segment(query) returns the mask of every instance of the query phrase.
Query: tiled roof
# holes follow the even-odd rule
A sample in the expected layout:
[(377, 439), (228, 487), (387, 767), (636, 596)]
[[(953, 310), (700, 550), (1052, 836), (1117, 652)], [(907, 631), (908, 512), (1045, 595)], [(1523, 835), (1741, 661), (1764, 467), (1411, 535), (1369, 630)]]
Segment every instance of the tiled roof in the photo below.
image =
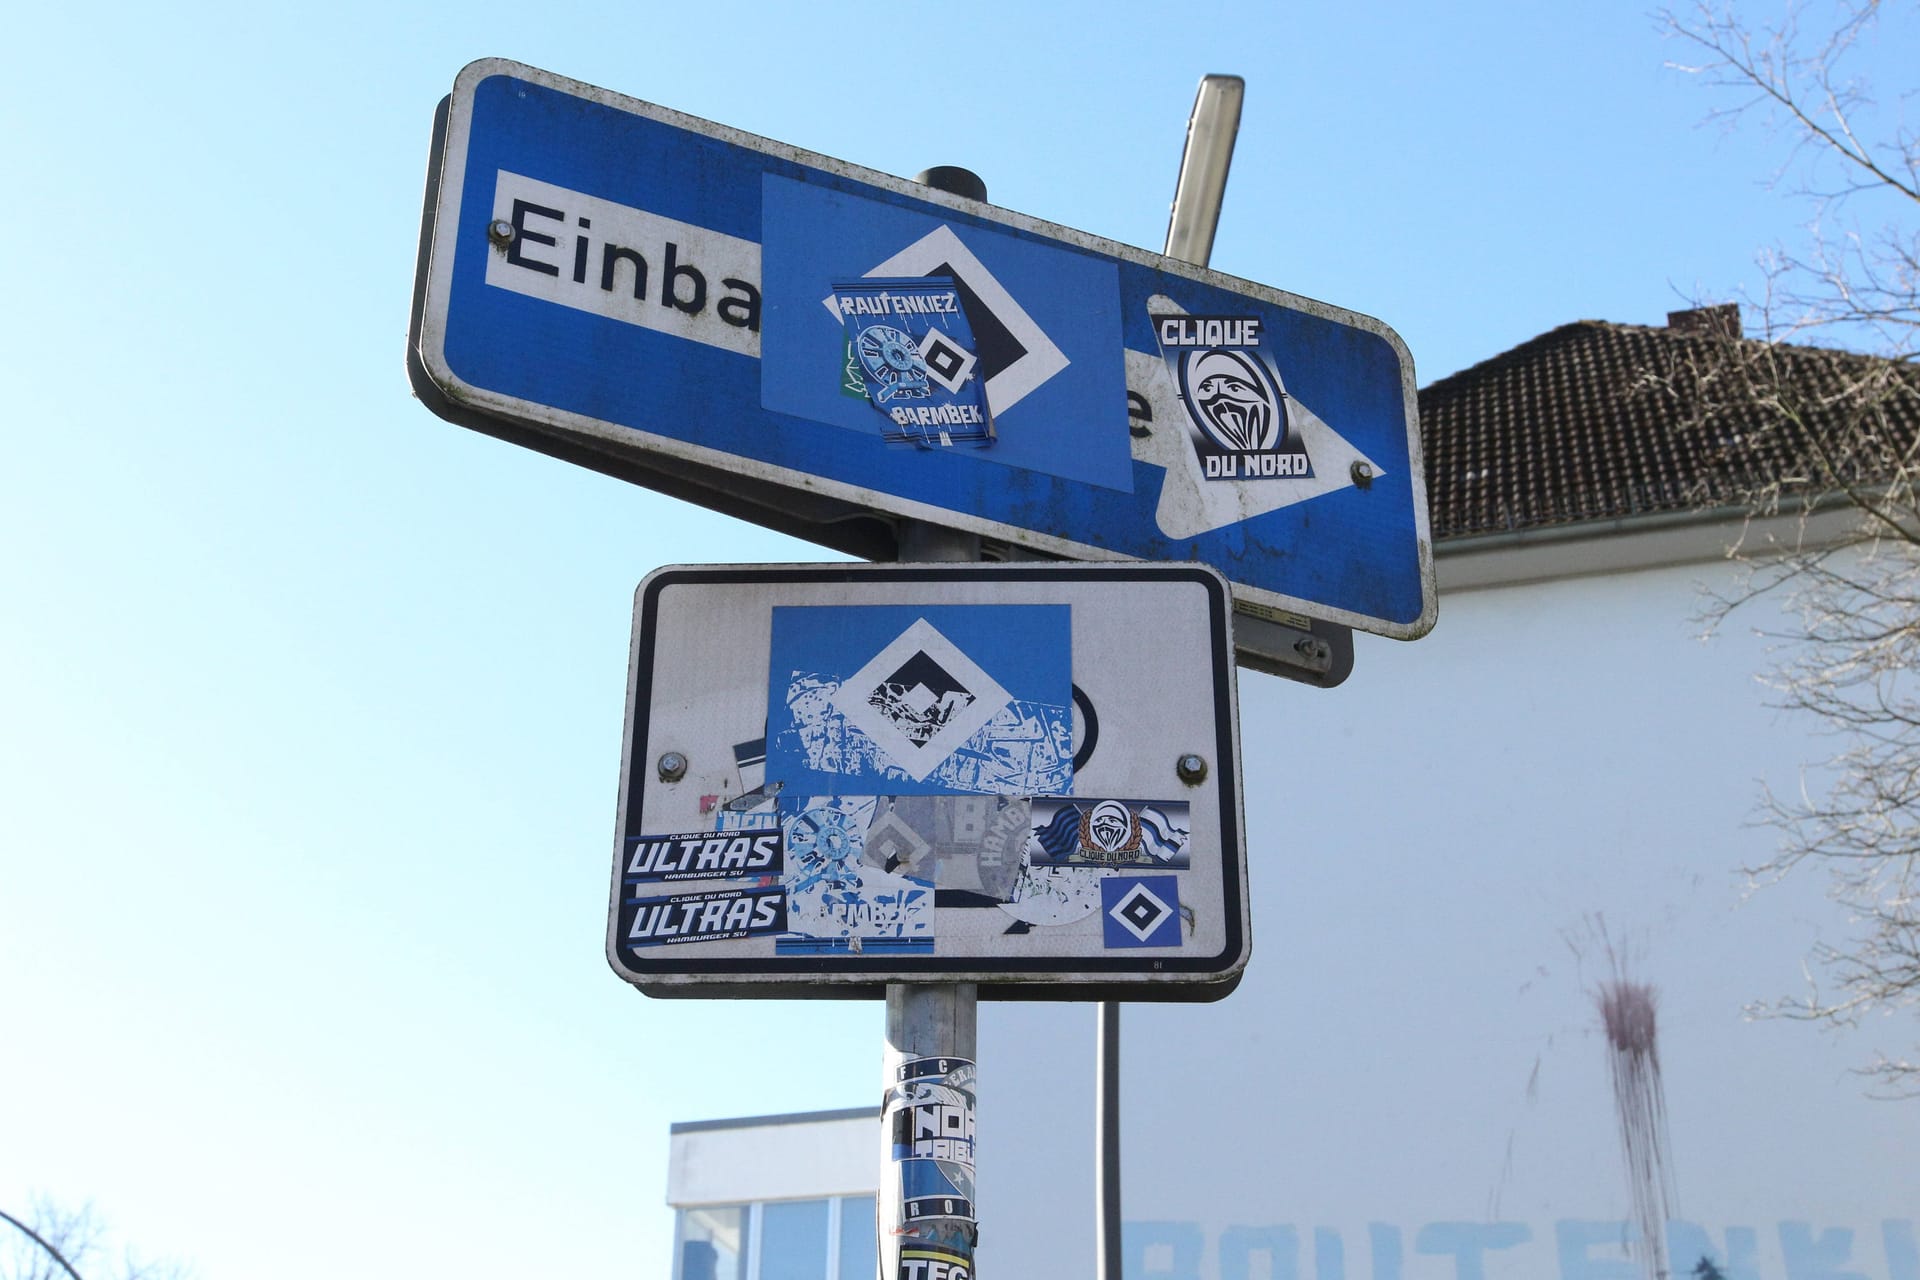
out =
[[(1731, 307), (1674, 313), (1665, 329), (1586, 320), (1564, 325), (1478, 365), (1433, 383), (1418, 394), (1433, 535), (1439, 539), (1736, 504), (1758, 484), (1820, 476), (1812, 446), (1839, 438), (1840, 411), (1832, 406), (1844, 387), (1866, 377), (1905, 377), (1905, 391), (1882, 399), (1887, 416), (1869, 450), (1837, 465), (1842, 474), (1880, 467), (1920, 437), (1920, 378), (1883, 360), (1815, 348), (1732, 341), (1721, 335), (1739, 321)], [(1735, 373), (1769, 361), (1802, 416), (1782, 418), (1741, 390), (1746, 381)], [(1701, 412), (1704, 397), (1685, 369), (1707, 369), (1741, 406)]]

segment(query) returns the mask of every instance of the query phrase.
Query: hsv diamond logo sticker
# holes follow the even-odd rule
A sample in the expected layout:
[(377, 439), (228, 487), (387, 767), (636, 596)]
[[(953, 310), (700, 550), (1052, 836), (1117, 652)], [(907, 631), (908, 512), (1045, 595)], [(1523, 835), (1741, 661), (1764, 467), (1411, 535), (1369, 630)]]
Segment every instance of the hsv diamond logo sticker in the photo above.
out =
[(1071, 625), (1068, 607), (1055, 605), (775, 607), (769, 673), (767, 781), (813, 795), (1057, 794), (1068, 789), (1072, 774)]
[(1101, 883), (1104, 941), (1107, 948), (1180, 946), (1181, 940), (1177, 877), (1171, 876), (1149, 877), (1107, 877)]
[(950, 278), (969, 296), (968, 317), (979, 316), (988, 364), (986, 392), (994, 412), (1006, 412), (1067, 367), (1069, 359), (995, 276), (972, 253), (949, 226), (941, 226), (865, 273), (870, 277), (923, 276)]
[(1012, 698), (1003, 687), (922, 617), (840, 686), (830, 701), (851, 726), (865, 732), (911, 779), (922, 781), (1007, 706)]

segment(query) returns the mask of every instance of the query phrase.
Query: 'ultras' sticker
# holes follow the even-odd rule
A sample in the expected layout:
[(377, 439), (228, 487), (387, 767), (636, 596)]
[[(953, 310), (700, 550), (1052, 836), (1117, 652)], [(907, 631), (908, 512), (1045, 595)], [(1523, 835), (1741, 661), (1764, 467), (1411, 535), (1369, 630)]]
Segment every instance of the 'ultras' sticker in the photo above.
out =
[(773, 887), (715, 891), (691, 895), (628, 899), (625, 905), (633, 911), (626, 933), (626, 943), (635, 948), (681, 943), (738, 939), (785, 932), (787, 924), (785, 889)]
[(1211, 480), (1310, 478), (1313, 473), (1307, 450), (1289, 415), (1287, 392), (1267, 346), (1262, 319), (1256, 316), (1201, 315), (1153, 316), (1154, 332), (1185, 409), (1191, 438), (1205, 476)]
[(624, 880), (628, 885), (699, 879), (726, 879), (779, 874), (784, 867), (782, 830), (776, 829), (760, 831), (710, 832), (664, 835), (645, 835), (628, 839)]
[(833, 304), (843, 322), (849, 357), (841, 374), (843, 391), (864, 397), (884, 416), (883, 439), (929, 447), (990, 444), (995, 435), (974, 338), (958, 286), (950, 276), (905, 279), (866, 279), (833, 285)]

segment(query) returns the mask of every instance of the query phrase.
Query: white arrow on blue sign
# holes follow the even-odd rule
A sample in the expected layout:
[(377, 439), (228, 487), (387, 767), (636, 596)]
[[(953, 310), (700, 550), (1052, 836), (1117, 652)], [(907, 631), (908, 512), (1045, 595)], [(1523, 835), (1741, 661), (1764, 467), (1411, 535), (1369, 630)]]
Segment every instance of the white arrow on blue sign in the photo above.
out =
[(1432, 628), (1436, 607), (1411, 358), (1397, 335), (1377, 320), (763, 139), (511, 62), (484, 60), (462, 70), (449, 102), (430, 204), (414, 335), (424, 398), (457, 421), (512, 424), (535, 447), (597, 465), (617, 457), (644, 483), (650, 467), (723, 494), (730, 482), (959, 529), (1058, 558), (1203, 561), (1229, 577), (1240, 608), (1291, 613), (1409, 640)]

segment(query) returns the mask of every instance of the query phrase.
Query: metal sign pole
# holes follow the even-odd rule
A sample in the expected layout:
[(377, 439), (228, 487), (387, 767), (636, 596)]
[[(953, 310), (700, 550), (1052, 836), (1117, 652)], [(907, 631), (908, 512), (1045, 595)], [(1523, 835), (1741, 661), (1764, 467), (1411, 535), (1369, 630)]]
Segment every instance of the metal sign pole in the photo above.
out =
[[(883, 1060), (882, 1159), (877, 1205), (879, 1280), (972, 1280), (978, 1225), (974, 1188), (975, 1081), (977, 1041), (977, 986), (971, 983), (925, 984), (891, 983), (887, 985)], [(980, 557), (981, 537), (918, 521), (900, 523), (896, 559), (903, 562), (976, 562)], [(934, 188), (985, 202), (985, 182), (966, 169), (939, 165), (915, 177)], [(938, 1171), (934, 1179), (923, 1177), (923, 1170)], [(964, 1192), (962, 1196), (943, 1194), (951, 1188)]]
[[(1210, 258), (1244, 99), (1244, 80), (1239, 76), (1209, 75), (1202, 78), (1190, 118), (1164, 249), (1166, 255), (1204, 266)], [(1120, 1003), (1101, 1002), (1097, 1016), (1096, 1059), (1096, 1277), (1100, 1280), (1123, 1280), (1120, 1093)]]

